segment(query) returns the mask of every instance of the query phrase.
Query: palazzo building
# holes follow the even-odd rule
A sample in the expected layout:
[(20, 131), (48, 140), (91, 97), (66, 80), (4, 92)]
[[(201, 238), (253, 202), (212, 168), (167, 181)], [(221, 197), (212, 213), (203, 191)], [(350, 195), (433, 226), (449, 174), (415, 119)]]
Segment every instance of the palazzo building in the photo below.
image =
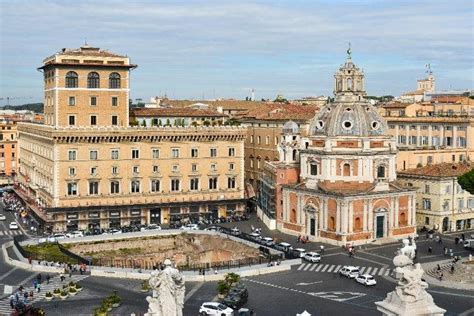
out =
[(18, 123), (20, 166), (16, 191), (47, 230), (59, 231), (94, 228), (104, 228), (151, 223), (166, 224), (180, 218), (216, 217), (229, 215), (245, 210), (244, 189), (244, 143), (246, 132), (245, 128), (225, 126), (173, 126), (129, 126), (129, 116), (130, 70), (136, 67), (129, 58), (86, 45), (76, 49), (65, 49), (45, 59), (40, 69), (44, 72), (45, 124)]
[[(282, 186), (282, 212), (277, 214), (277, 228), (286, 233), (308, 236), (310, 240), (342, 245), (347, 243), (360, 244), (371, 242), (375, 239), (401, 238), (414, 234), (416, 222), (415, 193), (413, 189), (403, 187), (396, 184), (396, 157), (397, 151), (396, 140), (388, 134), (388, 126), (375, 107), (365, 100), (364, 74), (352, 61), (349, 50), (347, 60), (336, 73), (334, 87), (335, 101), (323, 107), (310, 123), (307, 137), (291, 136), (291, 128), (285, 131), (280, 158), (281, 162), (289, 165), (298, 162), (300, 171), (299, 180), (296, 184), (290, 184)], [(295, 129), (295, 134), (300, 132)]]

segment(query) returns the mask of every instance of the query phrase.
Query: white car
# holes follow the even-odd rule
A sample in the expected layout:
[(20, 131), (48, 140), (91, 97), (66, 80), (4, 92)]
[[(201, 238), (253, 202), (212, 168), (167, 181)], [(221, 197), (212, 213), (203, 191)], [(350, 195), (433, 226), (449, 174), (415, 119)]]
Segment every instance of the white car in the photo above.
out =
[(295, 248), (297, 249), (293, 249), (293, 251), (295, 255), (301, 257), (299, 258), (304, 258), (304, 257), (306, 254), (306, 250), (302, 248)]
[(265, 237), (263, 238), (262, 238), (260, 242), (265, 245), (270, 247), (271, 246), (275, 245), (274, 240), (273, 242), (273, 238), (269, 237)]
[(230, 233), (235, 236), (236, 236), (240, 235), (240, 231), (237, 227), (233, 227), (235, 228), (232, 228)]
[(251, 234), (250, 232), (249, 237), (252, 239), (256, 241), (258, 241), (262, 238), (260, 234), (255, 232), (252, 233)]
[(187, 224), (182, 226), (181, 225), (180, 230), (199, 230), (199, 228), (198, 224)]
[(5, 221), (6, 220), (6, 216), (5, 215), (1, 215), (0, 213), (0, 219), (1, 221)]
[(70, 238), (83, 237), (84, 235), (82, 231), (73, 231), (75, 232), (70, 232), (66, 234), (66, 237)]
[(14, 230), (20, 229), (19, 228), (19, 227), (17, 223), (15, 222), (10, 222), (9, 227), (9, 229)]
[(359, 268), (354, 266), (344, 266), (339, 272), (340, 274), (349, 278), (356, 278), (359, 274)]
[(364, 275), (359, 275), (355, 278), (356, 282), (369, 286), (376, 285), (376, 283), (377, 283), (372, 275), (368, 274), (362, 274)]
[(309, 252), (304, 255), (304, 259), (311, 262), (315, 263), (319, 263), (321, 260), (321, 255), (319, 253), (313, 252)]
[(233, 316), (234, 312), (232, 308), (226, 306), (226, 305), (216, 302), (206, 302), (201, 305), (201, 306), (199, 310), (199, 315), (205, 316), (207, 315), (212, 316), (210, 315), (223, 316), (221, 315), (228, 316)]
[(287, 252), (291, 251), (293, 249), (291, 245), (291, 244), (284, 242), (282, 242), (275, 245), (275, 248), (282, 251)]
[(57, 242), (58, 240), (67, 238), (69, 237), (65, 234), (61, 233), (58, 233), (54, 234), (48, 237), (48, 242)]

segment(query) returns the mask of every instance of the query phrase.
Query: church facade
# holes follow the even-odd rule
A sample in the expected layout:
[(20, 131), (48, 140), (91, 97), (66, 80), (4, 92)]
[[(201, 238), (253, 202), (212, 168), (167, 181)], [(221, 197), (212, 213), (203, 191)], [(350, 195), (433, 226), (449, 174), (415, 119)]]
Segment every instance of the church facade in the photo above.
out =
[(347, 60), (335, 74), (334, 87), (335, 100), (322, 108), (309, 125), (308, 137), (301, 137), (297, 129), (288, 128), (283, 132), (284, 136), (279, 148), (282, 163), (299, 165), (299, 181), (295, 184), (290, 184), (282, 186), (282, 211), (276, 214), (277, 228), (285, 233), (308, 236), (309, 240), (326, 242), (339, 245), (368, 243), (376, 239), (403, 238), (415, 234), (416, 220), (415, 192), (411, 189), (398, 185), (396, 181), (396, 140), (388, 134), (388, 127), (376, 108), (365, 100), (364, 73), (353, 63), (349, 50)]

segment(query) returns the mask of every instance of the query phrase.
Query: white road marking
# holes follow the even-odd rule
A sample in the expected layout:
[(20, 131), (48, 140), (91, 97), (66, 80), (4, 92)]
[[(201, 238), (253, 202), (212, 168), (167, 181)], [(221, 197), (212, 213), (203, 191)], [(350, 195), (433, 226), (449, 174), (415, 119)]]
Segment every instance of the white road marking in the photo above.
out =
[(383, 275), (385, 270), (383, 267), (382, 268), (381, 267), (378, 275)]
[(322, 265), (318, 265), (316, 270), (314, 271), (317, 272), (324, 266)]
[(204, 282), (201, 282), (199, 283), (188, 292), (184, 299), (184, 303), (185, 302), (198, 290), (203, 286)]
[(325, 272), (327, 269), (328, 267), (329, 269), (329, 265), (326, 265), (321, 271), (321, 272)]
[(370, 274), (370, 272), (372, 268), (370, 267), (368, 267), (365, 272), (366, 274)]
[(363, 272), (365, 269), (365, 267), (361, 267), (360, 269), (359, 267), (359, 273), (362, 274), (363, 274)]
[(334, 273), (337, 273), (340, 269), (342, 266), (343, 265), (338, 265), (334, 271)]
[(311, 265), (312, 264), (307, 264), (307, 266), (302, 270), (304, 271), (308, 270), (309, 267), (310, 269)]
[(299, 271), (300, 270), (304, 267), (305, 267), (306, 264), (301, 264), (298, 268), (297, 270)]
[(336, 267), (333, 265), (331, 265), (330, 269), (327, 270), (327, 272), (332, 272), (332, 270)]
[(310, 267), (309, 271), (313, 271), (317, 266), (318, 265), (312, 264), (311, 269)]

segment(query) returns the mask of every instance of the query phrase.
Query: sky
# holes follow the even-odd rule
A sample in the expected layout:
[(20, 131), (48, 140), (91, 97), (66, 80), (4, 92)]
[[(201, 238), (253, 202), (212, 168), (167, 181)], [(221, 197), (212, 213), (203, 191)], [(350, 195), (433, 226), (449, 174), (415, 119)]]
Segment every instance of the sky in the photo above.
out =
[(42, 74), (36, 70), (45, 58), (64, 48), (77, 48), (85, 43), (128, 56), (138, 67), (131, 73), (131, 97), (146, 100), (153, 96), (166, 94), (170, 98), (183, 99), (246, 98), (254, 88), (256, 98), (275, 98), (278, 93), (289, 99), (307, 96), (332, 95), (334, 71), (346, 60), (347, 43), (351, 43), (353, 61), (366, 73), (366, 88), (369, 95), (396, 95), (416, 89), (416, 80), (425, 77), (425, 65), (430, 64), (435, 76), (438, 89), (472, 89), (474, 85), (474, 1), (363, 0), (281, 1), (224, 1), (220, 0), (198, 1), (86, 1), (0, 0), (0, 99), (0, 105), (5, 105), (5, 97), (10, 97), (10, 104), (42, 102)]

